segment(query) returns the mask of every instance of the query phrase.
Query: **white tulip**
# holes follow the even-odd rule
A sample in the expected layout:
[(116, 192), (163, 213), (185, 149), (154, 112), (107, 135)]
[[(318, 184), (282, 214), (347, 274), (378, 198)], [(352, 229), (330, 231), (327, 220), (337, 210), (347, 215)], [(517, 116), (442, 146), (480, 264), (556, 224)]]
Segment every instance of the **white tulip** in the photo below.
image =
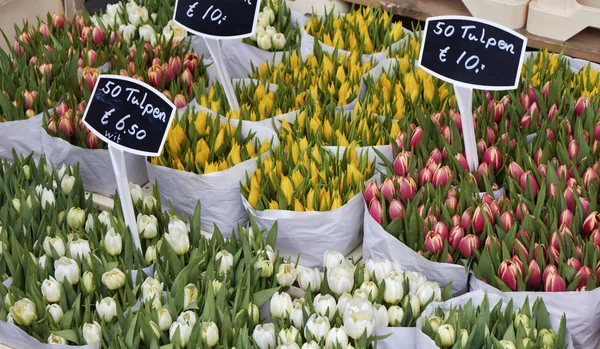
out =
[(326, 337), (325, 346), (326, 349), (332, 349), (339, 348), (344, 349), (348, 348), (348, 337), (343, 327), (338, 328), (334, 328), (330, 329)]
[(286, 293), (278, 293), (273, 294), (270, 304), (270, 313), (273, 318), (286, 319), (288, 318), (293, 309), (293, 304), (290, 295)]
[(404, 277), (408, 279), (409, 283), (409, 293), (411, 294), (415, 294), (418, 288), (422, 285), (427, 281), (425, 277), (421, 274), (417, 272), (410, 271), (406, 271), (405, 273), (404, 271)]
[[(469, 336), (469, 334), (468, 330), (464, 329), (461, 329), (461, 349), (465, 349), (466, 348)], [(528, 338), (524, 338), (523, 341), (523, 348), (530, 348), (530, 347), (527, 342), (527, 340), (530, 341), (532, 340)]]
[(157, 280), (151, 277), (147, 277), (141, 286), (142, 297), (144, 301), (149, 301), (158, 294), (161, 298), (164, 285)]
[(230, 253), (224, 250), (219, 252), (216, 255), (216, 261), (219, 262), (220, 260), (219, 268), (219, 272), (223, 273), (227, 273), (232, 267), (234, 263), (234, 256)]
[(12, 305), (9, 310), (15, 322), (19, 324), (24, 326), (28, 326), (37, 320), (37, 313), (35, 304), (27, 298), (23, 298)]
[(167, 40), (173, 39), (174, 41), (178, 41), (180, 42), (184, 40), (187, 36), (188, 34), (186, 30), (177, 24), (172, 20), (171, 20), (163, 30), (163, 34)]
[(330, 321), (334, 318), (337, 308), (336, 302), (334, 298), (330, 295), (323, 295), (319, 294), (313, 299), (313, 304), (316, 314), (323, 316), (328, 317)]
[(298, 272), (298, 283), (301, 289), (305, 291), (309, 289), (314, 293), (320, 291), (321, 285), (323, 278), (323, 274), (317, 268), (313, 269), (303, 268)]
[(154, 208), (157, 203), (157, 199), (152, 196), (147, 196), (149, 197), (145, 197), (143, 201), (143, 206), (146, 210), (151, 211), (153, 211)]
[(59, 282), (54, 279), (51, 275), (50, 277), (42, 282), (41, 292), (46, 301), (50, 303), (55, 303), (59, 301), (62, 292), (62, 288)]
[(404, 297), (404, 293), (403, 284), (404, 280), (399, 276), (397, 276), (390, 274), (384, 278), (385, 286), (383, 298), (385, 302), (391, 305), (396, 305)]
[(265, 28), (266, 33), (270, 35), (272, 37), (276, 35), (277, 33), (277, 29), (272, 26), (266, 26), (266, 30)]
[(394, 306), (389, 307), (388, 312), (389, 326), (392, 327), (399, 327), (402, 321), (404, 314), (404, 310), (400, 307), (396, 305), (392, 305)]
[(43, 248), (45, 252), (47, 255), (52, 256), (52, 251), (51, 246), (53, 247), (59, 257), (61, 257), (65, 255), (65, 245), (63, 240), (59, 237), (54, 238), (46, 236), (43, 243)]
[(305, 343), (303, 344), (301, 349), (321, 349), (321, 347), (318, 343), (313, 340), (314, 341), (308, 342), (310, 343)]
[(197, 287), (193, 284), (190, 283), (184, 287), (184, 309), (186, 309), (190, 306), (192, 302), (196, 302), (198, 295), (198, 291)]
[(447, 324), (445, 324), (440, 326), (437, 330), (438, 335), (439, 334), (441, 345), (444, 347), (450, 347), (454, 344), (456, 337), (455, 333), (455, 329), (451, 325)]
[(123, 40), (124, 39), (127, 44), (131, 43), (132, 40), (135, 36), (137, 29), (134, 25), (130, 24), (126, 24), (128, 25), (120, 25), (119, 30), (119, 31), (122, 35)]
[(184, 255), (189, 251), (190, 243), (188, 234), (186, 230), (176, 229), (171, 229), (171, 223), (169, 223), (169, 232), (163, 235), (164, 237), (169, 244), (173, 249), (177, 255)]
[(247, 310), (249, 318), (252, 324), (258, 324), (260, 320), (260, 311), (257, 305), (253, 303), (250, 303)]
[(90, 212), (87, 217), (84, 228), (87, 233), (89, 233), (93, 232), (94, 228), (94, 217)]
[(172, 318), (167, 308), (162, 307), (157, 310), (158, 314), (158, 324), (161, 331), (165, 331), (169, 329), (172, 323)]
[(46, 306), (46, 310), (50, 315), (53, 319), (56, 324), (59, 324), (62, 319), (64, 315), (62, 308), (57, 304), (50, 304)]
[(255, 269), (259, 269), (261, 270), (261, 274), (259, 275), (263, 278), (267, 278), (272, 276), (274, 267), (270, 260), (266, 260), (262, 258), (259, 258), (257, 262), (255, 264)]
[(260, 49), (267, 51), (271, 50), (272, 46), (271, 35), (270, 35), (266, 32), (263, 33), (258, 35), (257, 36), (257, 44)]
[(346, 292), (351, 292), (353, 288), (354, 284), (354, 271), (348, 264), (344, 263), (327, 269), (327, 278), (328, 284), (331, 290), (338, 296)]
[(324, 255), (323, 260), (323, 267), (328, 270), (333, 268), (343, 263), (346, 259), (344, 255), (337, 251), (327, 250)]
[(419, 299), (416, 295), (410, 295), (409, 297), (404, 300), (408, 299), (408, 304), (404, 307), (410, 306), (412, 311), (413, 317), (413, 318), (417, 318), (421, 311), (421, 305)]
[(437, 332), (438, 328), (444, 323), (444, 320), (442, 318), (435, 316), (431, 317), (426, 319), (429, 323), (431, 327), (434, 332)]
[(92, 293), (95, 289), (94, 274), (90, 271), (86, 271), (81, 278), (82, 282), (82, 288), (83, 292), (87, 295)]
[(388, 311), (385, 306), (378, 304), (373, 304), (373, 312), (374, 322), (376, 327), (387, 327), (389, 323), (389, 316)]
[(71, 167), (64, 164), (63, 164), (59, 170), (57, 174), (58, 176), (58, 178), (60, 181), (67, 172), (69, 169), (69, 173), (71, 171)]
[(325, 338), (328, 333), (330, 329), (330, 323), (327, 317), (319, 316), (313, 313), (307, 321), (306, 326), (304, 330), (305, 337), (308, 337), (309, 332), (315, 340), (318, 341)]
[(150, 17), (152, 20), (152, 22), (156, 23), (157, 17), (158, 19), (158, 14), (156, 13), (152, 13), (150, 16)]
[(188, 325), (191, 329), (192, 328), (194, 327), (197, 321), (197, 315), (192, 311), (185, 311), (181, 313), (180, 314), (177, 319), (177, 322)]
[(300, 329), (302, 329), (304, 325), (304, 321), (303, 306), (300, 304), (295, 304), (290, 316), (291, 321), (294, 326)]
[(110, 290), (115, 290), (120, 288), (124, 286), (126, 281), (125, 274), (121, 270), (117, 268), (113, 268), (111, 271), (103, 273), (102, 278), (102, 283)]
[(353, 296), (348, 293), (343, 293), (339, 298), (337, 304), (337, 309), (340, 316), (344, 316), (343, 315), (346, 309), (348, 302), (353, 299)]
[(149, 18), (149, 14), (147, 9), (146, 8), (142, 6), (138, 6), (131, 11), (128, 11), (128, 18), (130, 23), (135, 26), (139, 26), (142, 22), (143, 23), (147, 22)]
[(378, 257), (374, 259), (368, 259), (365, 264), (365, 280), (370, 281), (376, 282), (380, 284), (388, 274), (394, 270), (394, 266), (392, 262), (388, 260)]
[(368, 337), (372, 335), (374, 324), (373, 312), (357, 309), (353, 307), (349, 307), (346, 311), (344, 315), (343, 321), (344, 327), (348, 336), (356, 340), (364, 334)]
[(274, 264), (276, 261), (276, 255), (273, 249), (270, 245), (266, 245), (264, 249), (259, 250), (257, 253), (259, 256), (263, 256), (267, 258), (270, 262)]
[(441, 291), (439, 285), (436, 283), (430, 282), (426, 282), (416, 290), (416, 295), (417, 295), (422, 306), (424, 306), (430, 302), (434, 302), (441, 301)]
[(219, 330), (217, 326), (214, 322), (203, 322), (201, 328), (201, 337), (204, 343), (205, 343), (210, 347), (212, 347), (218, 344), (219, 338)]
[(121, 254), (122, 250), (122, 239), (120, 235), (112, 228), (110, 228), (105, 235), (104, 240), (104, 246), (107, 253), (112, 256), (117, 256)]
[(37, 184), (39, 185), (36, 185), (35, 190), (37, 196), (40, 197), (41, 197), (41, 196), (43, 192), (43, 186), (41, 184)]
[(69, 251), (71, 258), (78, 260), (88, 259), (91, 253), (91, 249), (88, 240), (78, 239), (68, 243)]
[(155, 35), (156, 34), (152, 26), (148, 24), (144, 25), (143, 25), (138, 29), (139, 35), (143, 40), (147, 42), (151, 42), (152, 39)]
[(64, 195), (67, 196), (69, 195), (73, 188), (75, 183), (75, 177), (73, 176), (66, 175), (62, 178), (61, 183), (61, 187)]
[(379, 289), (377, 285), (374, 282), (370, 281), (365, 281), (360, 287), (360, 289), (364, 291), (368, 296), (369, 301), (374, 301), (377, 297), (379, 294)]
[(119, 13), (123, 10), (123, 6), (122, 3), (119, 3), (115, 4), (108, 4), (106, 10), (106, 14), (112, 17), (119, 15)]
[(215, 279), (215, 280), (212, 281), (212, 287), (214, 295), (218, 295), (221, 289), (222, 283), (221, 281)]
[(21, 203), (19, 199), (18, 198), (14, 198), (12, 201), (12, 204), (13, 208), (18, 212), (16, 213), (20, 213), (21, 205)]
[(365, 290), (358, 288), (360, 289), (356, 289), (353, 294), (354, 297), (358, 297), (362, 298), (366, 300), (369, 300), (369, 295)]
[[(143, 193), (142, 189), (139, 185), (135, 184), (129, 183), (129, 188), (132, 201), (134, 205), (138, 203), (138, 202), (142, 202), (143, 198)], [(152, 29), (151, 26), (150, 29)], [(154, 30), (151, 31), (154, 32)]]
[(186, 223), (174, 216), (171, 216), (168, 225), (168, 229), (167, 229), (169, 233), (179, 232), (183, 232), (188, 233), (188, 229)]
[(144, 238), (148, 239), (152, 239), (157, 236), (158, 230), (158, 222), (157, 218), (153, 215), (145, 215), (139, 214), (137, 218), (137, 225), (138, 231)]
[(281, 345), (276, 348), (278, 349), (300, 349), (300, 348), (297, 343), (293, 342), (294, 343), (286, 343)]
[(42, 209), (44, 209), (48, 206), (49, 207), (51, 207), (55, 205), (55, 198), (54, 193), (50, 190), (44, 188), (42, 192), (41, 199), (41, 205)]
[(190, 326), (184, 323), (179, 322), (175, 322), (170, 326), (169, 333), (169, 338), (172, 343), (173, 343), (175, 334), (179, 331), (179, 340), (181, 347), (184, 347), (187, 343), (191, 334), (193, 326)]
[(96, 311), (99, 317), (105, 322), (110, 322), (117, 314), (117, 310), (116, 303), (114, 299), (110, 297), (104, 297), (100, 302), (96, 301)]
[(74, 260), (70, 258), (66, 257), (62, 257), (55, 261), (54, 264), (55, 271), (54, 276), (57, 281), (62, 282), (68, 282), (72, 285), (76, 285), (79, 281), (80, 275), (80, 271), (78, 263)]
[(285, 36), (281, 33), (278, 33), (272, 36), (272, 38), (273, 48), (274, 46), (275, 50), (282, 50), (284, 49), (286, 44), (286, 40)]
[(48, 344), (53, 345), (67, 345), (68, 343), (68, 341), (63, 337), (56, 335), (52, 334), (48, 337), (47, 342)]
[(267, 17), (269, 25), (272, 25), (275, 21), (275, 15), (274, 11), (270, 8), (266, 8), (261, 12)]
[(22, 168), (23, 171), (25, 175), (25, 177), (28, 181), (29, 180), (31, 175), (31, 170), (29, 166), (28, 165), (24, 165)]
[(146, 249), (145, 256), (145, 261), (148, 266), (152, 264), (158, 259), (158, 255), (157, 250), (155, 246), (150, 246)]
[(276, 279), (278, 284), (283, 287), (289, 287), (293, 284), (296, 279), (298, 273), (295, 267), (291, 264), (281, 264), (276, 275)]
[(102, 211), (98, 216), (98, 221), (105, 225), (107, 229), (110, 229), (111, 227), (111, 215), (110, 213), (106, 211)]
[(262, 325), (257, 325), (254, 329), (252, 336), (257, 345), (260, 349), (264, 349), (275, 348), (275, 329), (273, 323), (269, 323)]
[(67, 223), (68, 227), (74, 230), (77, 230), (83, 227), (86, 218), (85, 211), (80, 208), (70, 208), (67, 214)]
[(257, 20), (258, 25), (264, 27), (266, 27), (272, 24), (268, 15), (267, 16), (264, 12), (260, 12), (258, 15)]
[(294, 343), (300, 338), (300, 334), (298, 330), (293, 326), (291, 326), (291, 327), (280, 330), (279, 334), (278, 335), (278, 343), (281, 345), (285, 344)]
[(13, 317), (11, 313), (10, 312), (7, 314), (7, 318), (6, 322), (13, 325), (17, 325), (16, 324)]

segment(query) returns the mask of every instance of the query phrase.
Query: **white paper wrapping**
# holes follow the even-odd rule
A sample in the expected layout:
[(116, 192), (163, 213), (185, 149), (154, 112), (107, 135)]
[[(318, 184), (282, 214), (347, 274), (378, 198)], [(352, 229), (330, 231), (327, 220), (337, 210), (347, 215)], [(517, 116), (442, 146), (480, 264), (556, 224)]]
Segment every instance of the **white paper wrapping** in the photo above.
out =
[(45, 343), (41, 343), (16, 326), (5, 322), (0, 321), (0, 347), (3, 345), (8, 347), (22, 349), (20, 348), (53, 349), (67, 349), (71, 348), (92, 349), (99, 348), (99, 344), (93, 345), (72, 346), (64, 345), (52, 345)]
[(401, 348), (410, 349), (417, 348), (416, 343), (416, 338), (420, 332), (414, 327), (408, 327), (404, 328), (400, 327), (388, 327), (386, 328), (375, 328), (374, 335), (378, 336), (391, 335), (385, 339), (377, 341), (377, 349), (396, 349)]
[[(237, 227), (238, 223), (245, 225), (248, 221), (247, 213), (240, 198), (240, 181), (246, 180), (246, 172), (250, 176), (256, 169), (256, 157), (243, 162), (227, 170), (213, 173), (200, 175), (193, 173), (146, 163), (149, 178), (151, 183), (158, 181), (161, 197), (165, 202), (169, 200), (177, 213), (182, 213), (186, 215), (193, 215), (197, 202), (201, 202), (201, 230), (212, 232), (215, 224), (225, 236), (230, 236), (233, 229)], [(278, 144), (277, 135), (272, 130), (258, 126), (251, 126), (243, 121), (242, 126), (242, 133), (245, 137), (252, 131), (260, 141), (270, 140), (273, 147)], [(214, 115), (211, 111), (200, 107), (209, 114)], [(225, 118), (221, 118), (222, 123), (226, 122)]]
[[(442, 310), (447, 311), (452, 307), (465, 306), (471, 299), (474, 306), (481, 305), (486, 293), (481, 291), (470, 292), (462, 296), (450, 300), (446, 302), (434, 302), (427, 306), (417, 321), (417, 327), (420, 331), (426, 318), (433, 316), (436, 308), (440, 307)], [(417, 336), (417, 347), (420, 349), (433, 349), (438, 348), (433, 340), (425, 334)], [(499, 301), (503, 301), (502, 311), (512, 298), (504, 295), (488, 294), (490, 309), (493, 309)], [(552, 329), (557, 333), (560, 326), (560, 319), (562, 316), (562, 312), (555, 312), (549, 308), (547, 303), (546, 303), (550, 316), (550, 321)], [(521, 308), (526, 298), (518, 299), (513, 298), (513, 309)], [(569, 349), (574, 348), (572, 339), (568, 329), (567, 329), (565, 338)], [(532, 307), (536, 298), (529, 297), (529, 306)], [(568, 323), (568, 315), (567, 317), (567, 325)]]
[(324, 212), (298, 212), (283, 210), (270, 210), (258, 211), (251, 207), (246, 199), (240, 193), (244, 206), (255, 219), (260, 229), (269, 230), (277, 220), (278, 229), (276, 247), (282, 257), (294, 260), (300, 255), (299, 263), (307, 268), (322, 267), (323, 256), (327, 250), (337, 250), (346, 256), (359, 245), (362, 237), (361, 230), (363, 210), (363, 196), (361, 192), (355, 196), (347, 203), (336, 210)]
[(0, 158), (12, 159), (12, 149), (14, 148), (16, 152), (27, 156), (32, 152), (37, 159), (42, 153), (42, 146), (41, 137), (43, 117), (42, 112), (34, 117), (24, 120), (20, 120), (0, 123)]
[[(429, 281), (433, 281), (439, 284), (443, 288), (452, 281), (452, 295), (461, 295), (467, 291), (468, 275), (464, 267), (454, 264), (441, 263), (430, 261), (417, 253), (383, 229), (383, 227), (371, 216), (366, 208), (366, 204), (361, 203), (364, 209), (364, 227), (363, 258), (372, 258), (379, 257), (388, 259), (399, 264), (405, 269), (419, 272), (426, 276)], [(421, 232), (413, 232), (417, 234)]]
[(549, 312), (557, 316), (565, 312), (567, 319), (567, 327), (572, 336), (574, 348), (580, 349), (595, 348), (600, 340), (600, 288), (592, 291), (584, 292), (503, 292), (479, 280), (473, 274), (469, 282), (469, 288), (472, 290), (481, 290), (507, 298), (512, 298), (516, 302), (523, 302), (527, 296), (532, 303), (535, 298), (542, 298)]
[[(93, 150), (77, 147), (62, 139), (50, 136), (44, 129), (41, 133), (42, 149), (50, 166), (51, 162), (57, 169), (64, 165), (74, 165), (79, 162), (81, 175), (83, 183), (84, 189), (106, 196), (111, 196), (117, 191), (116, 181), (109, 152), (108, 150), (101, 149)], [(145, 162), (145, 157), (124, 152), (127, 171), (127, 175), (129, 182), (141, 185), (148, 183), (148, 177)]]

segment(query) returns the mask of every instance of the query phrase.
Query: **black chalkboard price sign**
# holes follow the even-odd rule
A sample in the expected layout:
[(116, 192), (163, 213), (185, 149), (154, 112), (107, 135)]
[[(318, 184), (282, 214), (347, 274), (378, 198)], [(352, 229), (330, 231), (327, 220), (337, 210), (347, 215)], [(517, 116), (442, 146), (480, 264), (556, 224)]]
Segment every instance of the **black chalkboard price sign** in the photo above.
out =
[(509, 29), (494, 23), (477, 18), (460, 16), (443, 16), (427, 18), (419, 61), (419, 65), (434, 76), (459, 86), (476, 89), (499, 90), (507, 90), (516, 88), (518, 84), (527, 41), (525, 37)]
[(237, 39), (250, 36), (254, 33), (256, 20), (260, 9), (260, 0), (176, 0), (174, 20), (189, 31), (197, 35), (215, 39)]
[(167, 98), (147, 84), (127, 77), (111, 75), (101, 75), (98, 80), (86, 109), (83, 120), (84, 124), (101, 139), (110, 145), (133, 154), (148, 156), (156, 156), (160, 155), (175, 112), (176, 108)]

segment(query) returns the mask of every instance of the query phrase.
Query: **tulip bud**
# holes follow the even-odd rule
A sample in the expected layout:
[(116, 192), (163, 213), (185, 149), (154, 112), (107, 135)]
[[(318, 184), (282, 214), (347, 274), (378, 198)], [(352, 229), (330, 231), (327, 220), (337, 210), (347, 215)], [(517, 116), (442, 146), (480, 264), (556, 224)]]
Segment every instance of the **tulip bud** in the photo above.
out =
[(567, 152), (569, 156), (569, 158), (573, 161), (575, 161), (579, 152), (579, 147), (575, 139), (572, 139), (569, 143), (567, 148)]
[(528, 267), (529, 272), (531, 275), (529, 279), (528, 278), (527, 284), (528, 288), (532, 290), (536, 290), (540, 287), (541, 283), (541, 271), (539, 266), (535, 259), (533, 259), (529, 262)]
[(369, 206), (369, 212), (373, 218), (374, 219), (381, 225), (383, 223), (382, 208), (381, 202), (376, 198), (374, 198), (371, 202)]
[(424, 186), (432, 180), (433, 176), (433, 172), (428, 168), (423, 168), (419, 173), (419, 184), (422, 188)]
[(599, 216), (597, 212), (591, 212), (585, 219), (582, 225), (582, 231), (585, 235), (589, 236), (594, 230), (598, 229), (598, 228), (600, 224)]
[(417, 191), (416, 184), (411, 177), (397, 177), (396, 182), (399, 196), (404, 200), (409, 201), (413, 199)]
[(116, 303), (114, 299), (109, 297), (104, 297), (100, 302), (96, 301), (96, 311), (101, 320), (102, 320), (106, 323), (112, 322), (112, 319), (116, 317), (117, 313)]
[(572, 257), (568, 259), (566, 263), (577, 271), (579, 271), (580, 270), (582, 266), (580, 262), (577, 258)]
[(594, 275), (594, 274), (592, 270), (589, 266), (585, 265), (580, 268), (576, 274), (575, 277), (576, 278), (581, 276), (581, 279), (579, 283), (577, 288), (580, 290), (585, 287), (586, 287), (588, 283), (588, 280), (591, 276), (593, 279)]
[(382, 185), (380, 189), (383, 196), (385, 200), (389, 201), (394, 198), (395, 194), (395, 188), (393, 179), (389, 178), (386, 178)]
[(574, 109), (574, 114), (577, 116), (581, 116), (581, 115), (585, 109), (591, 105), (589, 98), (586, 96), (582, 96), (577, 99)]
[(413, 130), (412, 136), (410, 142), (410, 146), (413, 150), (421, 141), (421, 140), (423, 133), (423, 129), (419, 126)]
[(448, 241), (451, 247), (456, 250), (459, 246), (460, 241), (463, 239), (464, 233), (464, 229), (460, 226), (458, 225), (454, 225), (456, 226), (453, 226), (449, 233), (449, 236)]
[(37, 320), (37, 312), (35, 304), (27, 298), (23, 298), (12, 305), (9, 310), (12, 317), (16, 323), (20, 325), (27, 326), (31, 325), (33, 322)]
[(400, 152), (396, 157), (393, 164), (394, 168), (394, 171), (397, 176), (405, 176), (409, 175), (408, 171), (409, 167), (410, 155), (408, 152)]
[(437, 334), (438, 334), (440, 339), (440, 343), (442, 347), (451, 347), (454, 345), (456, 338), (455, 330), (454, 327), (448, 324), (446, 324), (439, 326), (437, 330)]
[(373, 199), (375, 198), (379, 199), (380, 195), (379, 189), (377, 185), (374, 181), (370, 181), (363, 193), (364, 197), (366, 203), (370, 204)]
[(566, 283), (558, 273), (559, 272), (549, 272), (544, 278), (544, 291), (549, 292), (565, 292), (566, 290)]
[(432, 179), (432, 185), (436, 188), (447, 185), (448, 183), (452, 181), (452, 172), (448, 166), (443, 166), (439, 168), (435, 171), (435, 172)]
[(531, 188), (534, 198), (537, 194), (539, 189), (539, 185), (537, 181), (533, 175), (530, 171), (526, 171), (520, 178), (520, 185), (523, 190), (526, 191), (528, 187)]
[(160, 88), (162, 86), (165, 74), (162, 68), (158, 65), (154, 65), (149, 69), (148, 74), (148, 81), (150, 85), (156, 88)]
[(102, 28), (98, 27), (94, 27), (92, 31), (92, 41), (95, 46), (97, 46), (104, 42), (105, 38), (104, 30)]
[(486, 224), (484, 216), (485, 215), (490, 223), (493, 222), (493, 214), (490, 209), (489, 205), (484, 203), (476, 208), (473, 214), (473, 226), (476, 233), (479, 234), (483, 233), (484, 228)]
[(476, 254), (474, 251), (479, 250), (480, 244), (479, 238), (475, 235), (469, 234), (464, 237), (464, 238), (460, 240), (459, 247), (460, 252), (463, 257), (468, 258), (474, 258)]
[(393, 199), (389, 206), (388, 212), (389, 210), (389, 215), (392, 221), (396, 219), (398, 219), (403, 220), (404, 216), (405, 209), (403, 205), (400, 201)]
[(495, 123), (499, 123), (502, 119), (505, 109), (505, 105), (495, 100), (492, 100), (488, 105), (488, 114), (491, 114), (492, 118)]
[(564, 226), (570, 228), (573, 219), (573, 215), (571, 211), (565, 208), (559, 217), (559, 226)]
[(429, 231), (425, 237), (424, 246), (426, 250), (435, 255), (435, 254), (439, 253), (443, 250), (444, 246), (444, 240), (441, 234), (436, 233), (432, 231)]
[(448, 196), (445, 202), (446, 206), (450, 212), (451, 214), (455, 213), (458, 208), (458, 206), (459, 202), (457, 197), (455, 196)]
[(504, 260), (500, 266), (498, 270), (498, 276), (512, 291), (516, 291), (518, 283), (517, 278), (521, 277), (519, 268), (516, 264), (509, 260)]

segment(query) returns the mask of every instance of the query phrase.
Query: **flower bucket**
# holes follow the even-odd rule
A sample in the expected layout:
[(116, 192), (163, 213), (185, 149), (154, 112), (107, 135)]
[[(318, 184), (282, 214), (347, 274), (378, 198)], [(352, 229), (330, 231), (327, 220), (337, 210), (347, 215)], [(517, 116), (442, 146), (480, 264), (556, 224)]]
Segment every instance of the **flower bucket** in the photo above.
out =
[[(248, 221), (248, 216), (240, 198), (240, 182), (246, 178), (246, 173), (253, 173), (256, 167), (256, 157), (245, 161), (227, 170), (201, 175), (193, 173), (156, 165), (146, 162), (148, 174), (151, 183), (158, 182), (162, 199), (171, 203), (176, 212), (192, 216), (198, 200), (201, 205), (201, 229), (205, 231), (213, 231), (215, 224), (225, 236), (229, 236), (238, 223), (245, 225)], [(252, 131), (261, 141), (270, 140), (273, 146), (278, 145), (277, 136), (272, 130), (258, 126), (252, 127), (245, 121), (242, 125), (242, 133), (245, 137)], [(209, 110), (199, 107), (205, 112), (216, 115)], [(223, 117), (221, 123), (228, 122)]]
[(478, 279), (471, 273), (469, 284), (470, 290), (479, 290), (502, 297), (511, 298), (516, 302), (522, 302), (529, 296), (530, 302), (536, 298), (542, 298), (549, 312), (555, 315), (565, 313), (567, 318), (567, 328), (573, 337), (574, 348), (582, 349), (585, 348), (594, 348), (600, 340), (600, 327), (591, 324), (596, 324), (600, 323), (600, 289), (582, 292), (503, 292), (490, 285), (489, 285)]
[(0, 151), (0, 158), (11, 159), (13, 158), (12, 150), (14, 149), (17, 153), (26, 156), (33, 152), (36, 158), (42, 154), (42, 143), (40, 135), (42, 131), (43, 112), (33, 117), (25, 120), (20, 120), (0, 123)]
[(363, 203), (364, 215), (364, 227), (363, 258), (374, 258), (379, 257), (391, 260), (393, 262), (398, 263), (405, 269), (419, 272), (426, 276), (429, 281), (437, 282), (442, 288), (452, 282), (452, 295), (460, 295), (467, 292), (468, 274), (464, 267), (459, 265), (435, 262), (429, 260), (418, 254), (395, 237), (388, 233), (369, 213), (365, 203)]
[[(109, 151), (104, 149), (98, 149), (94, 150), (77, 147), (62, 139), (50, 136), (44, 129), (41, 133), (42, 149), (45, 154), (49, 164), (54, 164), (55, 168), (59, 168), (63, 165), (71, 165), (80, 164), (80, 171), (84, 187), (87, 190), (107, 196), (112, 196), (117, 189), (116, 182)], [(125, 159), (127, 171), (127, 175), (129, 182), (141, 185), (148, 183), (148, 176), (145, 163), (145, 157), (132, 154), (125, 152)]]

